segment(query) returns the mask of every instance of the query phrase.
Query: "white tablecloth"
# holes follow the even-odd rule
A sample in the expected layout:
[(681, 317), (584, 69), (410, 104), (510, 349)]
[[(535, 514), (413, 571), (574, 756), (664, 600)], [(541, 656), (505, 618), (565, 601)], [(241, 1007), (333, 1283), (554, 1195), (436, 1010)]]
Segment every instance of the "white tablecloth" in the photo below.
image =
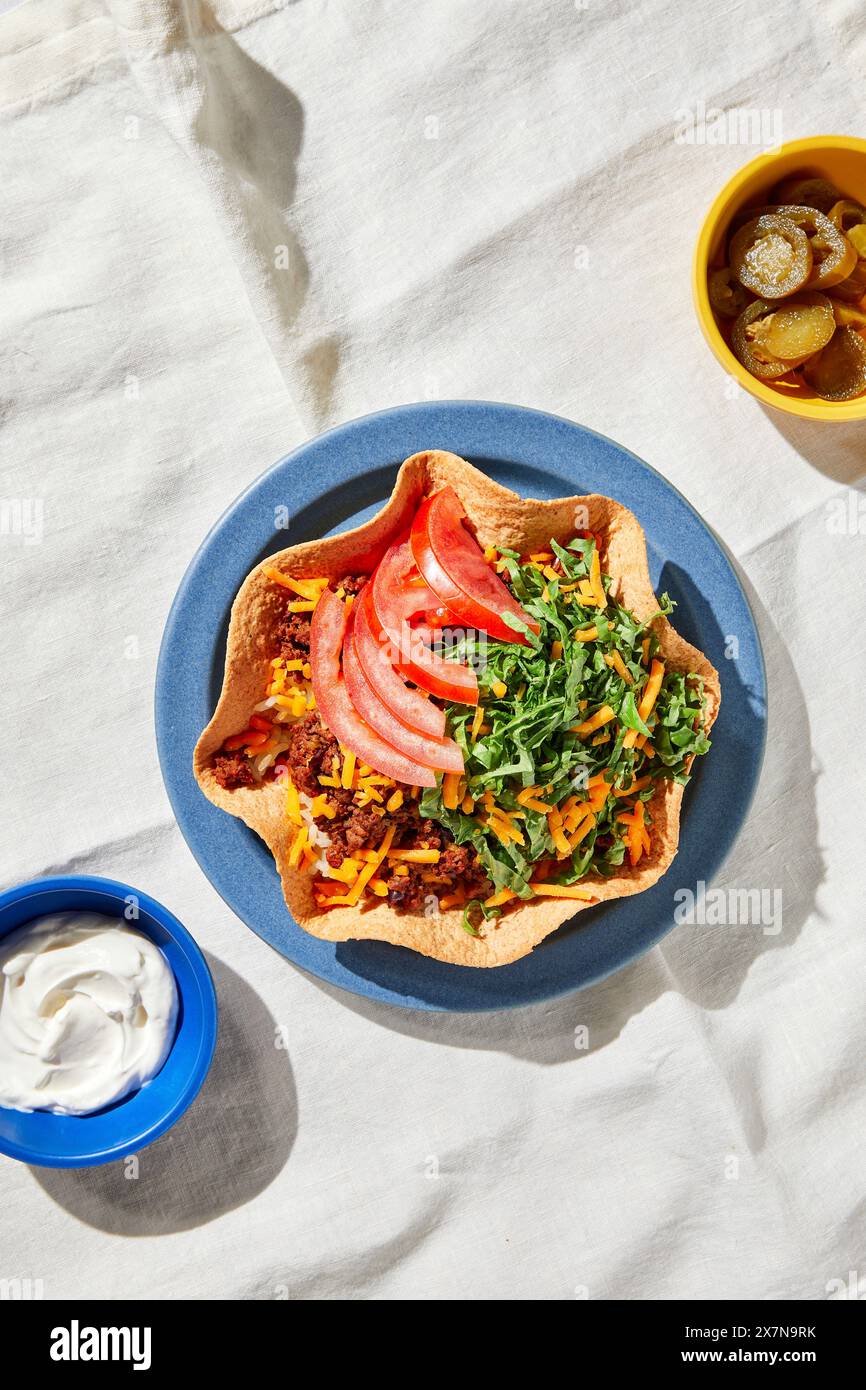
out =
[[(65, 1175), (0, 1160), (0, 1279), (42, 1279), (45, 1297), (488, 1298), (832, 1297), (864, 1289), (862, 1134), (866, 1123), (861, 735), (866, 536), (831, 523), (835, 499), (863, 513), (864, 429), (802, 425), (735, 392), (699, 337), (690, 300), (689, 259), (701, 216), (718, 188), (755, 147), (677, 141), (685, 110), (759, 108), (786, 139), (822, 131), (862, 133), (866, 17), (858, 0), (822, 4), (598, 0), (437, 0), (425, 5), (314, 0), (31, 0), (0, 19), (0, 113), (3, 575), (1, 886), (54, 870), (116, 874), (167, 901), (208, 950), (223, 1014), (219, 1055), (202, 1097), (173, 1133), (142, 1154), (137, 1178), (120, 1165)], [(217, 898), (181, 839), (160, 781), (150, 717), (155, 663), (166, 612), (189, 557), (214, 518), (264, 467), (325, 425), (425, 396), (511, 400), (571, 416), (634, 449), (687, 494), (740, 560), (760, 624), (772, 687), (767, 758), (756, 804), (719, 884), (783, 890), (784, 926), (682, 927), (621, 975), (562, 1002), (499, 1016), (427, 1017), (369, 1005), (321, 986), (272, 953)]]

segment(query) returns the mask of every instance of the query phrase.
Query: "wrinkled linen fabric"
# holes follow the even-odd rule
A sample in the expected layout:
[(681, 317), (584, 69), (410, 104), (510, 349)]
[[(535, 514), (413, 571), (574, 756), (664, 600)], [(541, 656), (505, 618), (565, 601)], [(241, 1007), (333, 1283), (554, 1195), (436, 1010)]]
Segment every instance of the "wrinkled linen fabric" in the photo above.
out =
[[(864, 683), (864, 428), (798, 423), (734, 389), (701, 340), (690, 300), (690, 257), (704, 209), (756, 146), (683, 138), (703, 109), (764, 111), (776, 137), (863, 131), (866, 16), (856, 0), (821, 5), (503, 0), (349, 4), (323, 0), (31, 0), (0, 18), (0, 163), (3, 645), (1, 886), (53, 871), (113, 874), (163, 899), (193, 931), (215, 968), (223, 1031), (205, 1092), (177, 1128), (130, 1163), (65, 1174), (0, 1159), (0, 1279), (31, 1281), (46, 1298), (397, 1298), (584, 1299), (848, 1297), (863, 1293), (864, 966), (859, 695)], [(420, 1016), (347, 997), (300, 974), (232, 916), (195, 864), (173, 819), (158, 771), (150, 711), (159, 638), (177, 582), (213, 519), (266, 467), (322, 427), (400, 402), (449, 396), (512, 401), (568, 415), (635, 450), (689, 497), (737, 559), (762, 632), (770, 686), (769, 740), (759, 794), (718, 885), (782, 891), (782, 925), (679, 926), (659, 947), (606, 982), (553, 1004), (492, 1016)]]

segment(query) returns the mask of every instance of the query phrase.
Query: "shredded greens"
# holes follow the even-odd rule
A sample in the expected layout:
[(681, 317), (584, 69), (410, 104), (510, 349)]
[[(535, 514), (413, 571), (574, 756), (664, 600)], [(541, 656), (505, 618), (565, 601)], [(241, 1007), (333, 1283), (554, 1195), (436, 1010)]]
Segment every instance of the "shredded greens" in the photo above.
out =
[(481, 937), (479, 928), (482, 922), (499, 916), (502, 909), (495, 906), (489, 906), (479, 899), (472, 899), (465, 904), (462, 921), (463, 929), (472, 936)]
[[(704, 695), (701, 679), (691, 674), (668, 671), (646, 723), (638, 708), (659, 643), (651, 628), (654, 617), (672, 612), (673, 602), (663, 594), (658, 612), (641, 623), (609, 595), (610, 577), (601, 577), (607, 601), (604, 610), (584, 603), (576, 587), (589, 577), (596, 540), (590, 536), (574, 538), (566, 548), (551, 540), (549, 562), (525, 561), (512, 551), (499, 552), (512, 589), (525, 611), (541, 625), (538, 637), (506, 613), (508, 624), (524, 630), (529, 646), (486, 639), (485, 660), (478, 671), (483, 720), (479, 729), (471, 706), (447, 705), (448, 731), (464, 752), (465, 768), (458, 809), (449, 809), (444, 802), (445, 779), (423, 793), (419, 813), (446, 826), (459, 844), (473, 844), (496, 890), (508, 889), (522, 899), (531, 897), (532, 866), (543, 860), (556, 859), (547, 881), (570, 886), (591, 873), (609, 877), (624, 861), (627, 834), (617, 816), (625, 810), (623, 800), (608, 794), (591, 829), (567, 857), (557, 851), (547, 813), (517, 802), (519, 793), (533, 786), (544, 805), (558, 807), (570, 797), (585, 796), (587, 781), (604, 770), (617, 789), (626, 789), (640, 777), (653, 779), (637, 795), (646, 804), (659, 777), (686, 784), (692, 759), (710, 748), (703, 726)], [(522, 841), (496, 835), (485, 812), (485, 802), (513, 815)], [(586, 735), (573, 730), (607, 705), (617, 716)], [(475, 935), (484, 912), (480, 903), (467, 904), (463, 926)], [(654, 757), (625, 744), (628, 729), (651, 739)], [(611, 664), (614, 652), (631, 677), (631, 683)], [(580, 640), (575, 634), (596, 628), (595, 640)], [(644, 806), (646, 826), (652, 823)]]

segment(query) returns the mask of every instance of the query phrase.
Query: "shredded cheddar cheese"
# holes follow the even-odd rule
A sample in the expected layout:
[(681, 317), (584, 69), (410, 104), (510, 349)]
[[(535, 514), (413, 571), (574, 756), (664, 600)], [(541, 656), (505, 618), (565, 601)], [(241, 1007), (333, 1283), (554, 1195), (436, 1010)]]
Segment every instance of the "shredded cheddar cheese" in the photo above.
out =
[(386, 831), (382, 843), (374, 853), (376, 858), (366, 864), (359, 874), (348, 894), (342, 897), (333, 898), (332, 903), (341, 905), (352, 906), (356, 905), (367, 884), (373, 877), (378, 866), (383, 862), (387, 855), (396, 832), (396, 826), (390, 825)]
[(501, 906), (515, 898), (516, 895), (513, 890), (506, 888), (502, 888), (484, 900), (485, 907), (496, 907)]
[(290, 777), (287, 781), (286, 794), (286, 809), (288, 817), (295, 825), (300, 826), (303, 824), (300, 809), (299, 792)]
[(628, 788), (619, 788), (614, 791), (614, 796), (622, 798), (634, 795), (651, 784), (652, 779), (648, 774), (632, 782)]
[(660, 691), (665, 672), (665, 666), (663, 662), (653, 659), (650, 675), (638, 706), (638, 711), (642, 720), (646, 723), (653, 708)]
[(296, 835), (291, 848), (288, 861), (290, 867), (297, 867), (308, 838), (308, 831), (306, 826), (302, 825)]
[(443, 780), (442, 802), (445, 808), (451, 810), (456, 810), (460, 801), (460, 784), (462, 775), (457, 773), (445, 773)]
[(571, 728), (570, 732), (582, 737), (594, 732), (610, 721), (616, 718), (615, 712), (609, 705), (605, 704), (592, 716), (578, 725)]
[(606, 607), (607, 599), (601, 579), (600, 560), (598, 548), (596, 545), (593, 549), (590, 565), (590, 585), (597, 605), (602, 609)]
[(592, 902), (594, 896), (590, 890), (577, 885), (566, 886), (533, 880), (529, 885), (536, 895), (559, 897)]
[(634, 683), (634, 679), (625, 664), (619, 651), (615, 649), (605, 659), (606, 663), (613, 667), (625, 682), (630, 685)]
[(356, 754), (341, 747), (341, 752), (343, 756), (342, 772), (341, 777), (341, 785), (343, 789), (353, 789), (356, 765)]

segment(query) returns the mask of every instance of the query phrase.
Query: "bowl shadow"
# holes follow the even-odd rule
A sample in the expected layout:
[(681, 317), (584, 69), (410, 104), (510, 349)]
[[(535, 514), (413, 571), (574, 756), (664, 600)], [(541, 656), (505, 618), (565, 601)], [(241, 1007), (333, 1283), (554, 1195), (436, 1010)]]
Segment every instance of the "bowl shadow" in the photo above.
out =
[(213, 1064), (200, 1094), (174, 1127), (142, 1152), (103, 1166), (71, 1170), (31, 1167), (31, 1172), (48, 1196), (80, 1221), (111, 1234), (142, 1237), (164, 1235), (200, 1226), (250, 1201), (272, 1182), (287, 1162), (297, 1131), (297, 1097), (288, 1053), (277, 1045), (277, 1024), (252, 988), (220, 960), (207, 955), (219, 1003), (219, 1034)]
[(759, 403), (770, 422), (804, 460), (826, 476), (841, 484), (852, 486), (861, 484), (866, 477), (866, 421), (838, 423), (800, 419)]

